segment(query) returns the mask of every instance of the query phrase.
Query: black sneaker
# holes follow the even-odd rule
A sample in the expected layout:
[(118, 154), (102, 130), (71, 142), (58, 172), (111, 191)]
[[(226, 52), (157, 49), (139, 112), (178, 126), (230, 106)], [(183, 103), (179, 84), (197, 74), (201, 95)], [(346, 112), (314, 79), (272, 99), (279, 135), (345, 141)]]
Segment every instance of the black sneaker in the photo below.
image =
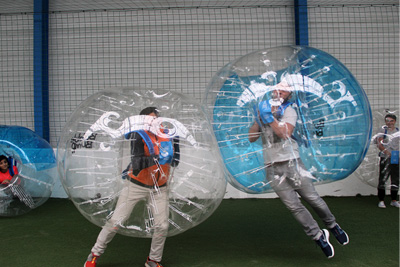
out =
[(334, 235), (337, 240), (341, 245), (345, 245), (349, 243), (349, 238), (346, 232), (342, 230), (338, 224), (336, 224), (335, 227), (331, 228), (330, 230), (333, 235)]
[(317, 245), (320, 246), (325, 255), (329, 258), (332, 258), (334, 255), (334, 249), (330, 242), (329, 241), (329, 234), (328, 230), (324, 229), (322, 229), (322, 233), (321, 237), (317, 240), (316, 241)]

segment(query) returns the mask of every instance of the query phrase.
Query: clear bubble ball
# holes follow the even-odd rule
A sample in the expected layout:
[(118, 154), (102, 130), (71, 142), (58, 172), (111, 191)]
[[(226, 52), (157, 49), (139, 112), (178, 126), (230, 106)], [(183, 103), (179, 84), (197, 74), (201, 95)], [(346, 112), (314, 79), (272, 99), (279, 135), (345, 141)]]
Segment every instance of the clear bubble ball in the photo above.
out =
[[(371, 139), (369, 148), (362, 162), (355, 172), (355, 176), (361, 180), (362, 182), (375, 188), (379, 188), (384, 189), (392, 189), (393, 186), (391, 181), (391, 177), (389, 173), (383, 175), (382, 178), (381, 184), (379, 184), (380, 171), (385, 172), (385, 167), (380, 170), (380, 162), (382, 158), (388, 158), (378, 147), (379, 143), (383, 145), (383, 148), (388, 148), (391, 150), (399, 151), (400, 136), (398, 119), (399, 117), (399, 111), (395, 109), (372, 109), (373, 123), (372, 137)], [(389, 114), (396, 115), (396, 121), (394, 124), (395, 132), (388, 132), (387, 127), (388, 126), (385, 121), (385, 116)], [(393, 161), (396, 157), (393, 151)], [(399, 156), (397, 155), (397, 161)]]
[(56, 170), (56, 161), (53, 149), (48, 142), (31, 130), (27, 128), (19, 126), (14, 126), (0, 125), (0, 154), (7, 163), (7, 168), (2, 169), (2, 180), (0, 186), (0, 216), (10, 217), (24, 214), (46, 202), (51, 195), (57, 173)]
[[(200, 104), (181, 94), (170, 91), (155, 90), (139, 88), (116, 88), (98, 92), (86, 99), (73, 113), (64, 127), (57, 149), (57, 162), (62, 185), (70, 198), (83, 216), (95, 225), (103, 227), (123, 204), (117, 206), (117, 202), (125, 203), (130, 197), (142, 195), (136, 192), (137, 188), (151, 191), (134, 205), (132, 211), (118, 222), (118, 233), (134, 237), (152, 237), (154, 230), (155, 212), (166, 209), (155, 200), (160, 192), (167, 192), (168, 235), (173, 236), (191, 228), (206, 220), (217, 208), (222, 200), (226, 189), (226, 183), (223, 165), (218, 150), (211, 126)], [(137, 174), (136, 170), (137, 158), (143, 155), (132, 142), (132, 134), (142, 136), (142, 150), (146, 143), (152, 167), (143, 166)], [(174, 156), (179, 154), (178, 165), (172, 166), (169, 152), (171, 148), (169, 142), (179, 140), (179, 151), (173, 146)], [(159, 114), (158, 118), (148, 115), (140, 115), (141, 111), (148, 107), (156, 107)], [(139, 176), (146, 180), (150, 176), (153, 182), (142, 181), (138, 184)], [(145, 175), (144, 170), (149, 170), (149, 175)], [(166, 162), (169, 167), (165, 170)]]
[[(228, 182), (241, 191), (254, 194), (272, 192), (270, 181), (266, 179), (266, 158), (271, 158), (270, 164), (280, 163), (279, 156), (284, 151), (291, 153), (296, 150), (309, 173), (308, 175), (313, 183), (327, 183), (346, 178), (358, 167), (367, 151), (371, 134), (372, 119), (369, 102), (363, 89), (348, 69), (337, 59), (325, 52), (314, 48), (303, 46), (283, 46), (253, 52), (236, 59), (219, 70), (209, 83), (203, 103), (213, 127), (224, 163), (229, 173)], [(286, 103), (295, 110), (297, 117), (294, 131), (289, 142), (284, 142), (280, 148), (271, 149), (267, 142), (263, 145), (261, 138), (254, 142), (249, 142), (249, 128), (259, 119), (260, 103), (269, 103), (269, 105), (278, 107)], [(276, 97), (276, 91), (283, 86), (291, 93), (288, 101)]]

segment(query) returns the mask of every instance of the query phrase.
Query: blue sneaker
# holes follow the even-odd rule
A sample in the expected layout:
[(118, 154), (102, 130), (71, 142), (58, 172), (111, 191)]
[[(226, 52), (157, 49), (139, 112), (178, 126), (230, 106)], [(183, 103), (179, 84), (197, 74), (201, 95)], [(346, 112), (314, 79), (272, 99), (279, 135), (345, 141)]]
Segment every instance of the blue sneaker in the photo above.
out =
[(341, 245), (345, 245), (349, 243), (349, 238), (346, 232), (342, 230), (338, 224), (337, 224), (332, 228), (330, 230), (333, 235), (334, 235), (337, 240)]
[(330, 242), (329, 241), (329, 234), (328, 230), (324, 229), (322, 229), (322, 233), (321, 237), (317, 240), (316, 241), (317, 245), (320, 246), (326, 257), (331, 258), (334, 256), (334, 249)]

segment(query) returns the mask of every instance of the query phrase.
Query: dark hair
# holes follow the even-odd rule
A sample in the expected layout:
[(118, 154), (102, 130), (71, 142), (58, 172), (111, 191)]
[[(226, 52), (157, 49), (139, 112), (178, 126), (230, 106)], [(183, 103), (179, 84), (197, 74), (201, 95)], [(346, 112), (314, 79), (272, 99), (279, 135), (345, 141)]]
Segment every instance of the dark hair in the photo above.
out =
[(395, 120), (396, 121), (397, 121), (397, 117), (393, 114), (388, 114), (385, 116), (385, 120), (387, 118), (391, 118)]
[(156, 114), (157, 118), (159, 116), (159, 112), (157, 108), (155, 107), (147, 107), (143, 109), (140, 113), (140, 115), (148, 115), (152, 113)]
[(6, 159), (8, 163), (8, 158), (4, 155), (0, 155), (0, 162), (5, 159), (5, 161)]

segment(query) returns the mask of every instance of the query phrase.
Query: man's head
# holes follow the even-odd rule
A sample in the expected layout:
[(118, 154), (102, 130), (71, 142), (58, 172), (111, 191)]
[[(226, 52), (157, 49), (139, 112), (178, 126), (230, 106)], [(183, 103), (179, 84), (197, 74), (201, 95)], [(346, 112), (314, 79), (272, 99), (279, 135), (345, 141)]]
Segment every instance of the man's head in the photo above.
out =
[(0, 155), (0, 169), (3, 173), (4, 172), (7, 170), (9, 166), (7, 157), (3, 155)]
[(396, 123), (397, 119), (396, 115), (392, 114), (388, 114), (385, 116), (385, 120), (387, 120), (389, 118), (395, 121)]
[(282, 81), (274, 86), (273, 91), (273, 97), (276, 98), (281, 98), (285, 100), (288, 100), (294, 90), (294, 89), (286, 80), (282, 80)]
[(155, 114), (153, 115), (157, 117), (159, 116), (159, 112), (157, 108), (155, 107), (147, 107), (143, 109), (140, 113), (140, 115), (151, 115)]
[(385, 117), (385, 121), (386, 125), (390, 128), (394, 128), (394, 126), (397, 120), (397, 117), (393, 114), (387, 114)]

